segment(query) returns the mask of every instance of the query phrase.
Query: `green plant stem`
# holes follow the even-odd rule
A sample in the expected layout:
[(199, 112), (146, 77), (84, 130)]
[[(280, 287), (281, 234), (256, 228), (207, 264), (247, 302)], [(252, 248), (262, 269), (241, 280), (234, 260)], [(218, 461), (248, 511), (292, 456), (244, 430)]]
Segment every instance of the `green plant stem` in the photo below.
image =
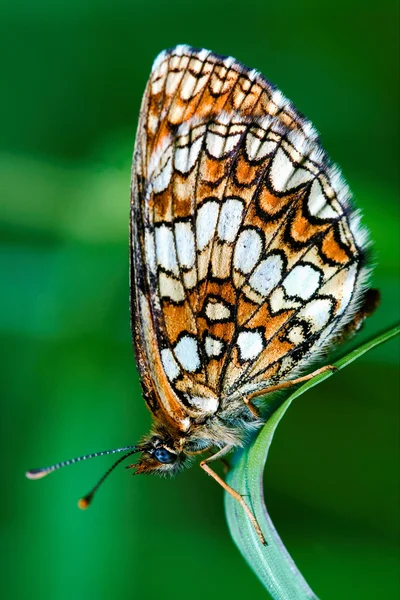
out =
[[(317, 596), (313, 593), (284, 546), (269, 516), (265, 505), (263, 491), (263, 473), (270, 446), (276, 429), (280, 421), (293, 401), (308, 390), (334, 374), (331, 372), (325, 372), (304, 384), (278, 405), (252, 444), (243, 449), (239, 449), (233, 456), (232, 465), (227, 477), (228, 484), (243, 495), (252, 509), (269, 545), (263, 546), (250, 522), (238, 502), (229, 494), (225, 492), (225, 507), (228, 524), (233, 538), (243, 556), (270, 594), (276, 600), (316, 600)], [(338, 370), (343, 369), (364, 354), (380, 344), (396, 336), (400, 330), (400, 326), (395, 326), (357, 348), (335, 363)]]

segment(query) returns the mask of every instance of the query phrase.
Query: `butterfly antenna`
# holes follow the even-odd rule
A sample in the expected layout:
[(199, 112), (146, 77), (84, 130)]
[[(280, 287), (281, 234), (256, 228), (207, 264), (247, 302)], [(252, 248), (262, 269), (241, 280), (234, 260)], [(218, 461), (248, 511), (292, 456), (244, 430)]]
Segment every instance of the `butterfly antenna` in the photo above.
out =
[(65, 461), (46, 467), (36, 469), (32, 469), (26, 472), (26, 477), (29, 479), (38, 479), (42, 478), (52, 472), (59, 469), (76, 463), (82, 461), (93, 458), (116, 453), (128, 451), (132, 451), (131, 454), (138, 451), (140, 449), (136, 446), (128, 446), (94, 453), (78, 457)]
[(100, 479), (90, 492), (81, 498), (78, 502), (78, 507), (84, 510), (84, 509), (88, 508), (91, 503), (96, 492), (106, 479), (117, 466), (126, 459), (133, 454), (139, 450), (136, 448), (118, 459), (105, 473)]

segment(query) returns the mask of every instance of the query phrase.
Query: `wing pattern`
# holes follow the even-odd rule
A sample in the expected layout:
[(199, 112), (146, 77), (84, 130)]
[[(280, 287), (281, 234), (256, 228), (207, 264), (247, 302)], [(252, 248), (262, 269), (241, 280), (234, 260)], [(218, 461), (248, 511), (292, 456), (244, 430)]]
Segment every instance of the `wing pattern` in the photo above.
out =
[(160, 410), (184, 430), (190, 426), (190, 420), (217, 412), (219, 406), (233, 397), (268, 387), (290, 376), (321, 350), (355, 314), (366, 277), (365, 256), (366, 235), (350, 203), (350, 193), (337, 168), (330, 164), (314, 129), (277, 90), (255, 71), (250, 71), (234, 60), (184, 46), (180, 46), (157, 57), (144, 95), (135, 151), (132, 186), (132, 323), (137, 357), (146, 399), (155, 417)]

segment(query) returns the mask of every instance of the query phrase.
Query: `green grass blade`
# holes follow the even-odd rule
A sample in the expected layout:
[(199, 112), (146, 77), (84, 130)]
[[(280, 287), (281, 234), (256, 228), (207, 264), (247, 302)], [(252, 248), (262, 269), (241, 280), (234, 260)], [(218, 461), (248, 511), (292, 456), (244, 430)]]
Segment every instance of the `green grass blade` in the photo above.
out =
[[(285, 548), (266, 510), (263, 494), (263, 472), (269, 449), (277, 426), (294, 399), (331, 376), (332, 372), (325, 372), (301, 386), (276, 408), (252, 444), (243, 449), (239, 449), (233, 456), (232, 465), (227, 477), (227, 482), (244, 496), (254, 512), (269, 546), (262, 545), (250, 522), (239, 504), (229, 494), (225, 493), (225, 506), (228, 523), (232, 536), (241, 553), (274, 600), (308, 600), (317, 598), (308, 585)], [(362, 345), (339, 360), (334, 364), (339, 370), (344, 368), (370, 350), (397, 335), (400, 331), (400, 326), (395, 326)]]

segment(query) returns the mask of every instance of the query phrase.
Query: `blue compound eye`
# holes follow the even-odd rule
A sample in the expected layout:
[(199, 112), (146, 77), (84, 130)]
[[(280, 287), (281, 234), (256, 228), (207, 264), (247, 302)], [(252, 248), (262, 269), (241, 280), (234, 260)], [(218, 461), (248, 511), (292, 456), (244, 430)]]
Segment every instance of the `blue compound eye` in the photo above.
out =
[(175, 462), (177, 455), (168, 451), (168, 450), (162, 447), (155, 449), (154, 454), (155, 458), (162, 464), (166, 464)]

